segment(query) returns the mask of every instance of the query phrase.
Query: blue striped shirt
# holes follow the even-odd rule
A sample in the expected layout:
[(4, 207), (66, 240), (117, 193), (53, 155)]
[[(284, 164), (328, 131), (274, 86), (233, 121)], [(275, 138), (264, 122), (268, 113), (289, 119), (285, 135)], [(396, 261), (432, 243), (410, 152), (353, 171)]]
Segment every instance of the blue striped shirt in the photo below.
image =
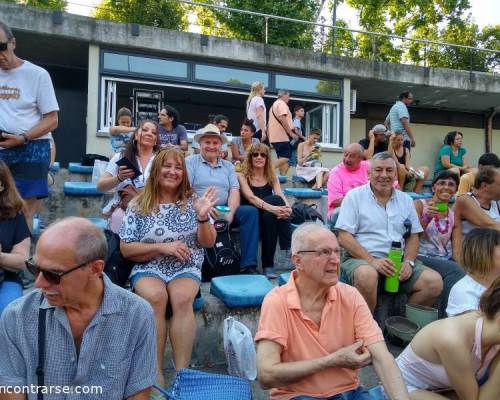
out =
[[(45, 298), (40, 305), (41, 290), (36, 290), (10, 304), (4, 311), (0, 320), (0, 386), (24, 386), (37, 384), (36, 370), (38, 362), (38, 318), (39, 308), (47, 309), (46, 316), (45, 377), (44, 384), (47, 390), (52, 390), (52, 394), (46, 394), (44, 398), (78, 400), (82, 399), (119, 400), (129, 397), (152, 386), (156, 381), (156, 329), (152, 308), (147, 302), (136, 295), (115, 285), (103, 273), (104, 293), (101, 305), (82, 335), (79, 355), (64, 308), (51, 306)], [(101, 391), (97, 390), (92, 394), (75, 393), (87, 390), (92, 386), (101, 387)], [(28, 399), (36, 400), (37, 396), (34, 392), (28, 394)], [(57, 389), (63, 387), (66, 393), (55, 394)]]

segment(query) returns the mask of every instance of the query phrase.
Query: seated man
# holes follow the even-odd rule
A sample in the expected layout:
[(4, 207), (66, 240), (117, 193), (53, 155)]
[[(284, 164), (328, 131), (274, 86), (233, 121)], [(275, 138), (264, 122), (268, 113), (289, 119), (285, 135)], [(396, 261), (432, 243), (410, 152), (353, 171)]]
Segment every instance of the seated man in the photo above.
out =
[(359, 143), (364, 149), (364, 156), (366, 160), (371, 159), (376, 153), (384, 152), (388, 150), (389, 139), (391, 132), (382, 124), (377, 124), (370, 130), (368, 134), (368, 138), (361, 139)]
[(375, 155), (370, 162), (369, 183), (350, 191), (344, 199), (335, 228), (339, 231), (338, 236), (340, 244), (346, 249), (347, 255), (342, 263), (342, 270), (347, 283), (352, 284), (361, 292), (373, 313), (376, 306), (379, 283), (383, 284), (383, 278), (392, 275), (395, 270), (392, 262), (387, 256), (393, 242), (404, 242), (404, 256), (401, 268), (399, 290), (409, 295), (409, 303), (432, 306), (442, 290), (443, 284), (441, 276), (436, 272), (427, 268), (416, 259), (419, 245), (418, 233), (423, 231), (414, 206), (410, 197), (392, 186), (397, 174), (396, 162), (387, 151)]
[(491, 167), (482, 167), (476, 175), (472, 191), (458, 197), (455, 206), (455, 219), (458, 223), (460, 233), (463, 237), (475, 228), (487, 228), (500, 230), (500, 208), (499, 204), (500, 198), (500, 169)]
[[(201, 197), (209, 187), (216, 187), (218, 197), (216, 205), (227, 205), (230, 210), (224, 217), (232, 226), (240, 226), (241, 265), (242, 272), (256, 273), (259, 238), (258, 211), (255, 207), (248, 205), (240, 205), (240, 197), (239, 184), (234, 166), (231, 162), (224, 160), (220, 157), (222, 144), (227, 143), (227, 139), (214, 124), (209, 124), (194, 136), (200, 147), (200, 154), (196, 154), (186, 158), (186, 166), (190, 183), (197, 195)], [(218, 217), (215, 208), (210, 215), (214, 218)]]
[(365, 184), (368, 182), (369, 161), (364, 160), (364, 150), (362, 146), (357, 143), (347, 145), (343, 154), (343, 161), (332, 169), (330, 173), (327, 186), (328, 190), (328, 214), (330, 217), (334, 210), (341, 205), (342, 201), (348, 192), (352, 189)]
[[(209, 124), (215, 125), (219, 130), (222, 135), (226, 136), (226, 131), (228, 127), (229, 119), (225, 116), (221, 114), (217, 114), (213, 118), (209, 120)], [(200, 154), (200, 145), (196, 138), (198, 134), (202, 132), (202, 128), (197, 130), (192, 142), (191, 145), (194, 154)], [(222, 144), (221, 149), (221, 156), (223, 159), (227, 159), (228, 155), (229, 146), (227, 142)]]
[(460, 196), (469, 192), (473, 191), (474, 181), (476, 176), (479, 168), (489, 166), (496, 168), (500, 168), (500, 160), (495, 153), (485, 153), (479, 157), (478, 162), (478, 169), (474, 169), (470, 172), (466, 173), (460, 177), (460, 181), (456, 196)]
[[(103, 272), (107, 248), (106, 238), (101, 230), (86, 219), (71, 217), (60, 220), (48, 227), (41, 235), (33, 259), (26, 262), (28, 268), (36, 277), (35, 285), (37, 289), (7, 306), (0, 322), (0, 387), (38, 386), (37, 366), (42, 365), (42, 386), (47, 389), (76, 390), (79, 386), (81, 391), (58, 393), (75, 393), (70, 398), (91, 398), (148, 400), (151, 388), (156, 381), (156, 336), (155, 323), (151, 306), (138, 296), (113, 284)], [(0, 398), (6, 400), (38, 398), (36, 392), (30, 392), (30, 396), (6, 393), (0, 389)], [(76, 393), (85, 393), (85, 389), (95, 388), (100, 391), (84, 396)], [(44, 321), (45, 334), (39, 332), (39, 318)], [(39, 354), (44, 354), (43, 361), (39, 361)], [(62, 398), (51, 394), (48, 398)]]
[(262, 306), (258, 330), (255, 337), (257, 343), (257, 365), (259, 381), (264, 388), (271, 388), (271, 399), (333, 399), (368, 400), (373, 398), (359, 383), (358, 369), (372, 363), (383, 385), (389, 399), (409, 399), (400, 372), (386, 346), (382, 333), (359, 292), (354, 288), (338, 282), (340, 267), (340, 249), (334, 234), (324, 227), (313, 223), (305, 223), (298, 227), (292, 235), (292, 260), (295, 268), (287, 284), (273, 289), (266, 297)]

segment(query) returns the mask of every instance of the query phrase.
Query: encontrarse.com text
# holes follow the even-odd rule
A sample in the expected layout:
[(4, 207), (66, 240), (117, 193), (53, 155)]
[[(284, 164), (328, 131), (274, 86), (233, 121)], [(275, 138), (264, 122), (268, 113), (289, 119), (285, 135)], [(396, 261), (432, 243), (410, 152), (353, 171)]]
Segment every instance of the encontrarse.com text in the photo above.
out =
[(33, 385), (13, 386), (0, 386), (0, 394), (69, 394), (93, 394), (102, 395), (103, 391), (101, 386), (36, 386), (38, 385)]

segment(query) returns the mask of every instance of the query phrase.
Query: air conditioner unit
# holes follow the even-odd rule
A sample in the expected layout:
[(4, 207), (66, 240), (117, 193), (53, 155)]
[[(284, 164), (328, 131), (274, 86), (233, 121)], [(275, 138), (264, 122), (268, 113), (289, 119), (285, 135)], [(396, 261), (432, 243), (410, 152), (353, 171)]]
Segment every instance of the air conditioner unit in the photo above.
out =
[(355, 114), (356, 112), (357, 91), (353, 89), (351, 90), (350, 91), (350, 112), (351, 114)]

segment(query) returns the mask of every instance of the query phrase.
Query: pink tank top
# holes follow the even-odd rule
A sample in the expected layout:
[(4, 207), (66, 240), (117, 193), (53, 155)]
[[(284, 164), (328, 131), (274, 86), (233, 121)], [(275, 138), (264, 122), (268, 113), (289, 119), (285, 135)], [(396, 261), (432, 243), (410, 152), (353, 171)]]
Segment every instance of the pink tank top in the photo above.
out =
[[(409, 344), (396, 360), (401, 370), (405, 383), (419, 389), (425, 389), (434, 390), (451, 388), (450, 382), (444, 367), (442, 365), (429, 362), (416, 355)], [(471, 351), (471, 366), (477, 381), (481, 380), (485, 375), (491, 362), (500, 351), (500, 345), (492, 346), (484, 356), (482, 354), (481, 338), (483, 323), (483, 317), (477, 319), (475, 327), (475, 339)]]

